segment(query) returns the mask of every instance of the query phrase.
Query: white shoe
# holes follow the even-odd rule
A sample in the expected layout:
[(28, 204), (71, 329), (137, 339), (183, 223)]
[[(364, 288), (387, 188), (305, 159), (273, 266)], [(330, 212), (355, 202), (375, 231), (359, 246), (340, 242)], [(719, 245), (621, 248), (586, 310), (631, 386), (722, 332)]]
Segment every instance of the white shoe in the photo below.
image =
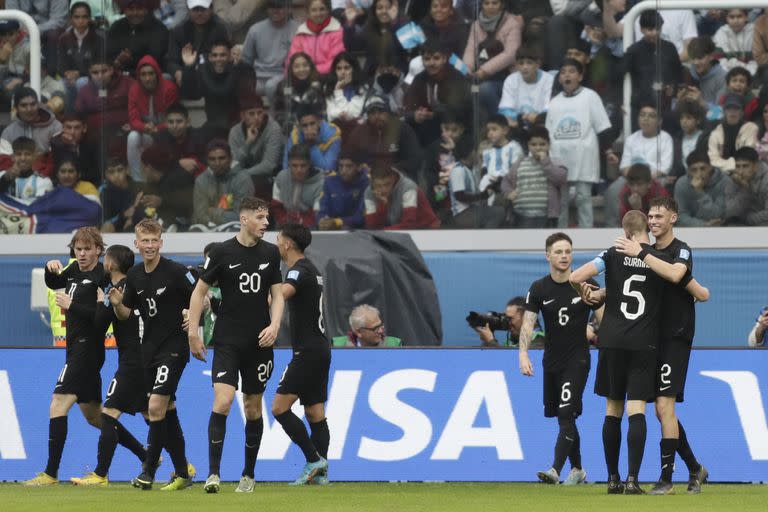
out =
[(251, 493), (254, 491), (255, 483), (254, 479), (250, 477), (243, 475), (240, 480), (235, 492), (240, 493)]
[(587, 473), (584, 469), (580, 469), (572, 468), (567, 478), (563, 483), (563, 485), (574, 485), (585, 484), (586, 482)]
[(211, 474), (207, 478), (203, 488), (206, 493), (218, 493), (220, 489), (220, 479), (219, 475)]
[(551, 468), (546, 471), (540, 471), (536, 473), (540, 481), (547, 484), (560, 484), (559, 477), (559, 473), (553, 468)]

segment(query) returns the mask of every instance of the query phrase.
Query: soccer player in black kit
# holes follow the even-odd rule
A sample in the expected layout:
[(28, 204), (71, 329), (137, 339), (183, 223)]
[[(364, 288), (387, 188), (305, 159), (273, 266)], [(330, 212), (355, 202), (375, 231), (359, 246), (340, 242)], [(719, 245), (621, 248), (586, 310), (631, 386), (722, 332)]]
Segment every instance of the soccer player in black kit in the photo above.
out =
[(165, 491), (180, 490), (193, 485), (185, 453), (185, 442), (175, 403), (175, 394), (178, 384), (189, 358), (187, 333), (184, 325), (186, 310), (196, 279), (186, 267), (161, 256), (162, 240), (162, 227), (156, 220), (144, 219), (135, 226), (136, 244), (144, 264), (132, 267), (128, 272), (124, 290), (114, 287), (108, 292), (109, 299), (119, 320), (126, 321), (138, 308), (144, 327), (142, 345), (142, 358), (145, 391), (149, 393), (148, 411), (149, 419), (149, 430), (146, 459), (141, 474), (132, 480), (134, 487), (149, 490), (153, 484), (161, 450), (165, 446), (174, 465), (175, 473), (170, 483), (160, 489)]
[[(605, 310), (600, 332), (600, 345), (595, 386), (595, 393), (607, 399), (606, 415), (603, 427), (603, 444), (609, 477), (608, 494), (642, 494), (646, 492), (639, 486), (638, 478), (643, 456), (647, 432), (645, 415), (646, 403), (654, 398), (662, 300), (666, 285), (664, 280), (639, 258), (626, 256), (612, 247), (571, 274), (570, 281), (578, 290), (584, 282), (602, 272), (606, 272)], [(626, 238), (641, 243), (649, 243), (647, 217), (640, 211), (632, 210), (623, 217), (622, 224)], [(629, 425), (627, 436), (628, 454), (628, 474), (626, 482), (622, 484), (618, 469), (618, 463), (621, 441), (621, 419), (624, 413), (625, 399)], [(686, 288), (697, 297), (703, 289), (691, 278)]]
[(199, 333), (199, 322), (203, 308), (203, 301), (210, 287), (217, 284), (221, 292), (222, 300), (213, 332), (214, 354), (212, 369), (214, 400), (208, 428), (209, 448), (209, 475), (204, 486), (206, 493), (217, 493), (220, 489), (220, 467), (227, 420), (238, 385), (238, 377), (241, 378), (245, 417), (245, 463), (236, 492), (252, 492), (254, 488), (254, 470), (263, 432), (262, 397), (274, 366), (273, 345), (277, 337), (284, 309), (280, 269), (280, 256), (276, 246), (262, 239), (269, 224), (267, 203), (261, 199), (250, 197), (243, 199), (239, 205), (240, 231), (234, 238), (218, 244), (211, 249), (203, 265), (202, 272), (190, 300), (189, 349), (194, 357), (204, 361), (207, 352)]
[[(281, 378), (272, 405), (272, 413), (292, 441), (300, 447), (306, 459), (306, 464), (301, 474), (291, 485), (317, 484), (323, 485), (328, 483), (328, 464), (327, 459), (330, 436), (325, 413), (325, 406), (331, 357), (330, 345), (325, 333), (323, 309), (323, 279), (316, 267), (304, 254), (312, 239), (311, 232), (307, 227), (296, 224), (287, 224), (282, 226), (277, 238), (277, 244), (283, 261), (288, 268), (282, 291), (288, 303), (290, 323), (290, 332), (293, 355)], [(301, 401), (310, 427), (311, 437), (302, 422), (290, 409), (297, 399)]]
[(620, 238), (615, 245), (618, 251), (629, 256), (640, 257), (653, 271), (669, 282), (664, 295), (660, 331), (661, 336), (657, 371), (655, 407), (662, 429), (662, 438), (660, 443), (661, 459), (661, 475), (650, 494), (669, 494), (673, 492), (672, 478), (676, 450), (681, 455), (689, 471), (688, 493), (701, 493), (701, 484), (708, 478), (708, 471), (697, 460), (689, 444), (684, 430), (676, 415), (675, 402), (683, 402), (686, 377), (695, 330), (695, 315), (694, 298), (683, 288), (690, 278), (693, 267), (693, 254), (691, 248), (684, 242), (676, 238), (673, 231), (678, 212), (676, 201), (669, 197), (661, 197), (651, 200), (648, 217), (650, 230), (655, 239), (654, 250), (646, 249), (636, 242)]
[[(113, 324), (118, 353), (118, 368), (107, 390), (107, 396), (101, 412), (101, 434), (98, 444), (98, 459), (96, 469), (81, 478), (71, 478), (72, 483), (79, 486), (108, 486), (108, 473), (118, 441), (118, 433), (127, 430), (118, 420), (122, 413), (133, 414), (146, 410), (146, 394), (144, 390), (144, 379), (141, 361), (141, 347), (139, 319), (137, 311), (124, 321), (118, 321), (107, 295), (112, 287), (124, 288), (126, 280), (126, 274), (134, 263), (134, 252), (124, 245), (112, 245), (106, 251), (104, 258), (104, 268), (108, 277), (104, 291), (98, 290), (99, 301), (96, 307), (94, 336), (98, 339), (103, 339), (109, 325)], [(146, 456), (146, 449), (134, 437), (130, 436), (131, 445), (127, 447), (144, 463)]]
[(570, 237), (560, 231), (549, 236), (545, 241), (546, 258), (550, 266), (550, 273), (532, 284), (526, 297), (525, 312), (519, 338), (519, 353), (520, 369), (523, 375), (533, 376), (533, 367), (528, 352), (531, 335), (539, 313), (543, 316), (547, 341), (545, 345), (542, 365), (544, 370), (544, 409), (546, 417), (557, 417), (559, 426), (559, 432), (555, 447), (554, 461), (550, 469), (536, 473), (542, 482), (554, 484), (559, 483), (561, 472), (567, 458), (571, 460), (571, 470), (564, 484), (569, 485), (586, 483), (586, 473), (581, 465), (580, 436), (575, 422), (582, 411), (582, 398), (590, 367), (589, 345), (586, 332), (591, 310), (597, 310), (598, 320), (602, 315), (601, 305), (590, 306), (583, 302), (579, 293), (572, 288), (568, 280), (572, 271), (573, 249)]

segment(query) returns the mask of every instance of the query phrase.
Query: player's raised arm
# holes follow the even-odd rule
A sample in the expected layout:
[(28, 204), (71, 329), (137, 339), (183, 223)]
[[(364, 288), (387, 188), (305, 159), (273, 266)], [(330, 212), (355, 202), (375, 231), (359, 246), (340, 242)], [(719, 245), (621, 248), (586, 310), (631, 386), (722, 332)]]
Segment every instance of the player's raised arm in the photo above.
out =
[(283, 283), (276, 283), (270, 286), (271, 299), (270, 310), (271, 324), (263, 329), (259, 335), (259, 347), (265, 347), (272, 346), (276, 340), (279, 329), (281, 323), (285, 305), (285, 301), (283, 293)]
[(531, 311), (525, 311), (519, 337), (519, 365), (521, 373), (526, 376), (533, 376), (534, 372), (533, 367), (528, 352), (535, 324), (537, 318), (537, 314)]
[(645, 247), (636, 241), (622, 237), (616, 239), (615, 246), (617, 251), (631, 257), (638, 257), (652, 269), (657, 274), (664, 279), (673, 283), (679, 283), (683, 278), (688, 269), (684, 263), (678, 262), (670, 263), (663, 260), (655, 255), (656, 250), (647, 245)]
[(113, 307), (116, 316), (119, 320), (123, 321), (129, 318), (131, 310), (123, 304), (124, 294), (122, 289), (115, 287), (110, 289), (108, 296), (109, 300)]
[(189, 321), (188, 334), (189, 345), (192, 356), (201, 361), (206, 361), (207, 351), (199, 333), (199, 322), (203, 312), (204, 301), (210, 287), (205, 281), (199, 278), (191, 295), (188, 312)]

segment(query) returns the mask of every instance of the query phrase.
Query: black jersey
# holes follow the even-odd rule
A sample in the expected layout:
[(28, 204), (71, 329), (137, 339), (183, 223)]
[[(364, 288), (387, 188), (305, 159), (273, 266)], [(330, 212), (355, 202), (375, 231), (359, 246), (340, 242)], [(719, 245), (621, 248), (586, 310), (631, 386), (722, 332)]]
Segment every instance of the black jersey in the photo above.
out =
[(76, 261), (74, 261), (58, 274), (45, 270), (45, 282), (48, 288), (55, 290), (62, 289), (72, 300), (70, 308), (65, 312), (66, 328), (66, 345), (67, 357), (86, 357), (99, 364), (104, 362), (104, 338), (96, 336), (94, 330), (94, 324), (97, 301), (97, 290), (105, 282), (105, 272), (102, 264), (98, 263), (92, 270), (85, 272), (81, 271)]
[(263, 240), (250, 247), (243, 246), (235, 237), (215, 246), (210, 252), (204, 264), (200, 278), (211, 286), (216, 282), (221, 292), (221, 300), (212, 338), (216, 344), (225, 343), (247, 344), (255, 342), (260, 332), (271, 323), (268, 301), (271, 286), (281, 282), (279, 249), (275, 245)]
[(665, 249), (657, 249), (664, 257), (660, 258), (672, 264), (681, 263), (687, 267), (686, 275), (678, 284), (669, 283), (664, 296), (660, 328), (660, 335), (662, 340), (671, 338), (680, 339), (692, 343), (695, 331), (695, 313), (694, 298), (685, 288), (690, 279), (693, 269), (693, 258), (691, 249), (687, 244), (675, 238)]
[(155, 360), (169, 356), (176, 357), (181, 354), (185, 360), (189, 359), (188, 337), (182, 327), (183, 319), (182, 310), (188, 307), (192, 291), (196, 281), (192, 273), (184, 266), (171, 260), (161, 257), (157, 267), (151, 272), (147, 273), (143, 264), (136, 265), (128, 271), (122, 304), (132, 310), (139, 310), (144, 326), (142, 345), (142, 358), (145, 366), (149, 366)]
[(329, 342), (325, 334), (325, 330), (323, 310), (323, 278), (312, 262), (308, 258), (303, 258), (287, 271), (285, 283), (290, 284), (295, 288), (295, 293), (288, 301), (290, 320), (290, 326), (291, 344), (294, 349), (330, 349)]
[[(532, 283), (526, 298), (525, 309), (537, 314), (541, 311), (544, 321), (545, 331), (547, 340), (544, 347), (543, 366), (546, 371), (555, 372), (564, 368), (570, 360), (588, 358), (589, 343), (586, 337), (586, 328), (592, 308), (583, 302), (578, 294), (568, 282), (558, 283), (552, 279), (550, 274)], [(597, 284), (594, 280), (589, 281), (593, 284)]]
[(124, 288), (128, 278), (124, 278), (115, 285), (108, 281), (104, 290), (105, 299), (98, 304), (96, 309), (95, 324), (96, 335), (103, 338), (110, 324), (112, 324), (119, 356), (118, 361), (119, 370), (125, 369), (129, 370), (141, 368), (140, 313), (136, 310), (132, 310), (131, 315), (124, 321), (118, 320), (108, 296), (109, 292), (113, 287)]
[(600, 331), (600, 348), (615, 348), (638, 351), (657, 350), (659, 341), (659, 328), (663, 294), (666, 288), (664, 280), (654, 272), (641, 259), (621, 254), (614, 248), (610, 248), (599, 255), (594, 262), (605, 270), (606, 294), (605, 309)]

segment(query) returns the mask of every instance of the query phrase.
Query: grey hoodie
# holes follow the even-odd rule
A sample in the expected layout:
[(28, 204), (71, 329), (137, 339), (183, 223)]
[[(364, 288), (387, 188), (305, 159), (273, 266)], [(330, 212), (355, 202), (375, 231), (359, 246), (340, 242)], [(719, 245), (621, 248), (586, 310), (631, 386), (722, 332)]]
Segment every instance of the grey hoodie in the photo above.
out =
[[(194, 185), (193, 214), (193, 223), (200, 224), (207, 224), (211, 223), (217, 225), (238, 220), (238, 205), (244, 197), (252, 196), (254, 192), (254, 186), (250, 176), (243, 171), (237, 166), (233, 166), (230, 171), (221, 176), (216, 176), (212, 170), (208, 168), (196, 178)], [(227, 196), (223, 202), (228, 203), (227, 207), (222, 207), (222, 196)]]
[(768, 226), (768, 168), (761, 162), (757, 171), (747, 187), (742, 187), (731, 180), (726, 189), (726, 217), (746, 224), (750, 226)]
[(690, 177), (686, 174), (677, 180), (674, 190), (674, 197), (678, 205), (678, 217), (677, 226), (686, 227), (694, 227), (705, 226), (708, 221), (715, 219), (725, 220), (726, 202), (726, 185), (731, 181), (729, 177), (722, 173), (720, 169), (715, 168), (709, 183), (702, 191), (697, 191), (690, 185)]
[(50, 151), (51, 147), (51, 139), (62, 132), (62, 125), (51, 112), (44, 108), (40, 107), (38, 119), (35, 123), (29, 124), (19, 119), (15, 120), (5, 128), (0, 136), (2, 139), (12, 143), (18, 138), (23, 136), (33, 139), (36, 143), (38, 150), (43, 153)]
[(283, 151), (283, 139), (281, 127), (275, 120), (269, 117), (266, 124), (253, 143), (246, 143), (246, 137), (245, 128), (242, 122), (237, 124), (230, 129), (228, 140), (231, 148), (234, 160), (238, 162), (243, 171), (253, 177), (260, 177), (271, 178), (279, 167)]

